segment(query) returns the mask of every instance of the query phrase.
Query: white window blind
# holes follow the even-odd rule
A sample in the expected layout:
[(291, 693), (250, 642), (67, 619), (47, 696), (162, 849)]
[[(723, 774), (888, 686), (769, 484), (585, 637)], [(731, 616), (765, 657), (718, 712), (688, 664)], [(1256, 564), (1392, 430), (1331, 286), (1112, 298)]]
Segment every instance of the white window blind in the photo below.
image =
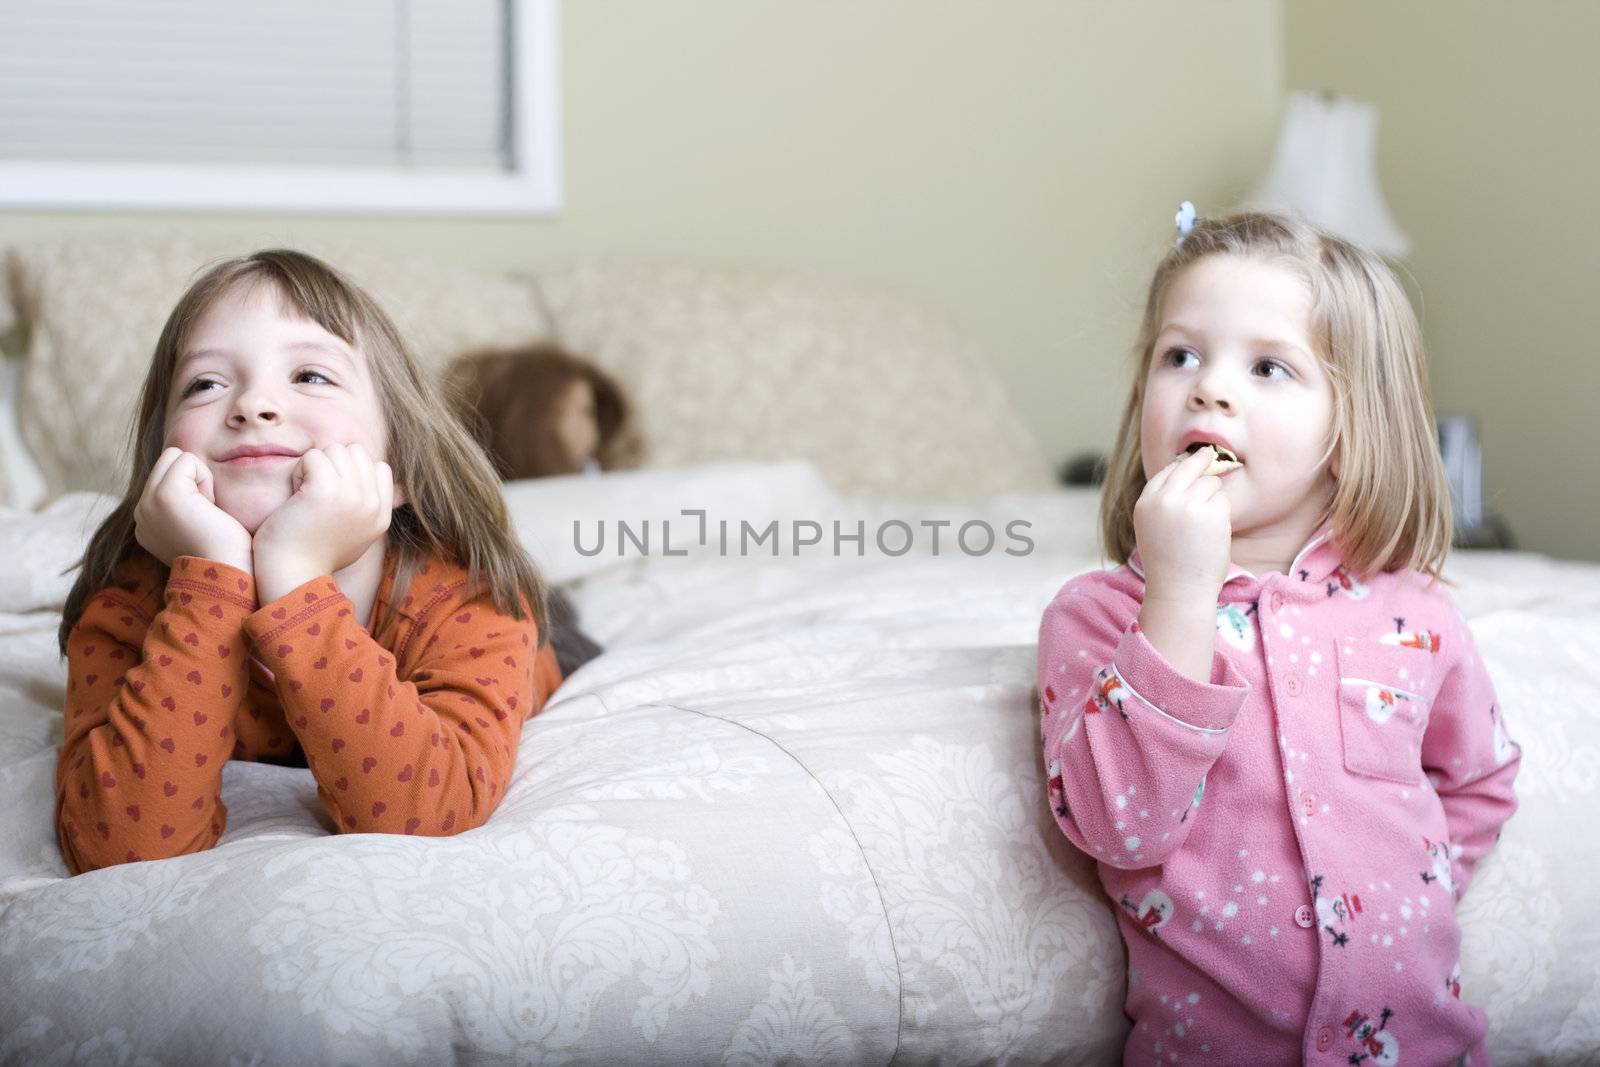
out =
[[(148, 200), (147, 206), (499, 209), (555, 207), (555, 0), (4, 0), (0, 0), (0, 201), (56, 203), (52, 192), (113, 205)], [(132, 201), (114, 179), (133, 177)], [(162, 181), (181, 188), (154, 193)], [(65, 184), (41, 179), (70, 174)]]

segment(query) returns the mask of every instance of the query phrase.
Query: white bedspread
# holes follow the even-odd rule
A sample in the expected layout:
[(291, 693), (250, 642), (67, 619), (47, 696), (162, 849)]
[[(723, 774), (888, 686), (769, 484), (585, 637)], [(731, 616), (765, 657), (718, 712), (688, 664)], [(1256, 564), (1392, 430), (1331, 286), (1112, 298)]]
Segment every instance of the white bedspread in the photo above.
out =
[[(231, 762), (224, 776), (230, 823), (217, 849), (68, 879), (51, 835), (52, 778), (66, 668), (54, 650), (60, 595), (90, 500), (70, 498), (48, 514), (0, 519), (0, 850), (0, 1063), (315, 1063), (1102, 1064), (1118, 1058), (1124, 957), (1089, 863), (1064, 843), (1043, 802), (1032, 681), (1036, 627), (1042, 608), (1070, 574), (1097, 565), (1089, 494), (995, 500), (981, 508), (860, 506), (837, 500), (808, 467), (731, 464), (692, 471), (696, 493), (673, 491), (670, 472), (510, 487), (519, 528), (555, 576), (569, 580), (584, 623), (606, 647), (525, 729), (514, 783), (488, 826), (445, 840), (330, 834), (307, 771)], [(1520, 810), (1464, 901), (1464, 995), (1487, 1008), (1497, 1063), (1587, 1063), (1600, 1053), (1600, 910), (1591, 905), (1600, 852), (1592, 827), (1600, 778), (1600, 568), (1504, 553), (1460, 556), (1451, 571), (1524, 756)], [(734, 521), (867, 519), (866, 556), (833, 557), (830, 538), (799, 555), (723, 557), (711, 546), (674, 558), (583, 557), (571, 547), (574, 514), (672, 518), (686, 506)], [(904, 557), (879, 554), (871, 533), (886, 519), (986, 519), (1002, 538), (990, 555), (968, 557), (945, 537), (935, 558), (924, 535)], [(1005, 555), (1005, 524), (1029, 518), (1032, 554)]]

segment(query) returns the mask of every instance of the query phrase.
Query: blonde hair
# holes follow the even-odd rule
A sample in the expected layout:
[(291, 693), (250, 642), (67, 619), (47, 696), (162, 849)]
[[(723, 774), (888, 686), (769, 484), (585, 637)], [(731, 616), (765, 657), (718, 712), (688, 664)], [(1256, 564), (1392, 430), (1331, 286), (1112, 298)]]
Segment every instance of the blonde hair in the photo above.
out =
[(1126, 563), (1135, 547), (1133, 508), (1146, 484), (1141, 455), (1140, 427), (1146, 377), (1166, 292), (1181, 271), (1208, 255), (1230, 255), (1257, 259), (1292, 269), (1305, 281), (1312, 296), (1311, 339), (1336, 396), (1328, 457), (1337, 461), (1338, 479), (1327, 515), (1348, 567), (1358, 578), (1409, 567), (1438, 579), (1452, 539), (1448, 484), (1439, 451), (1420, 327), (1406, 295), (1388, 267), (1374, 255), (1299, 220), (1261, 213), (1244, 213), (1224, 218), (1199, 220), (1189, 234), (1160, 263), (1151, 282), (1135, 350), (1137, 370), (1111, 456), (1099, 509), (1104, 552), (1118, 563)]
[(80, 572), (66, 601), (59, 637), (62, 652), (90, 597), (113, 582), (116, 565), (136, 552), (134, 510), (162, 447), (175, 366), (195, 326), (215, 301), (244, 286), (271, 285), (285, 306), (365, 353), (386, 426), (387, 457), (406, 502), (395, 510), (386, 536), (390, 549), (399, 554), (388, 609), (373, 629), (391, 623), (418, 567), (434, 553), (467, 568), (469, 585), (488, 592), (497, 609), (519, 619), (533, 615), (543, 644), (546, 634), (545, 587), (537, 569), (512, 533), (496, 473), (480, 446), (455, 416), (441, 392), (426, 385), (414, 359), (389, 317), (368, 294), (317, 258), (293, 250), (268, 250), (219, 263), (204, 272), (179, 299), (158, 337), (131, 432), (132, 467), (122, 501), (95, 532), (78, 564)]

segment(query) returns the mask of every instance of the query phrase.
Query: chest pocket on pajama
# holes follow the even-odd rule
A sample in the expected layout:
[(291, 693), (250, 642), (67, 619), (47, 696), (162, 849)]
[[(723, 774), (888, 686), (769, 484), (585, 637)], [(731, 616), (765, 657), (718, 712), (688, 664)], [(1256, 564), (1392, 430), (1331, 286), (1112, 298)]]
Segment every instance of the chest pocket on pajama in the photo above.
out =
[(1416, 786), (1423, 782), (1420, 752), (1428, 715), (1428, 683), (1435, 654), (1430, 648), (1385, 643), (1375, 639), (1359, 639), (1340, 645), (1338, 657), (1340, 673), (1339, 716), (1346, 769), (1356, 774)]

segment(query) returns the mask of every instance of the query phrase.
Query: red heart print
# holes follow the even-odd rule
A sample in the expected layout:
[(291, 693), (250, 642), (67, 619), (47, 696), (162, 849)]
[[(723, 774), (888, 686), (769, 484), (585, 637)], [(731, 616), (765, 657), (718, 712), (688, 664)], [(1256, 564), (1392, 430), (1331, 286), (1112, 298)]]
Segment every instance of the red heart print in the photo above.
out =
[(186, 680), (193, 684), (198, 685), (202, 683), (203, 679), (199, 671), (190, 671), (186, 676)]
[(363, 708), (359, 714), (355, 717), (355, 721), (359, 724), (367, 724), (370, 720), (370, 709)]
[(285, 618), (287, 613), (286, 608), (280, 607), (272, 611), (272, 616), (276, 619), (281, 620)]
[(348, 791), (348, 782), (345, 777), (341, 777), (334, 783), (336, 787), (342, 791)]
[(296, 718), (295, 723), (296, 727), (301, 728), (305, 728), (309, 722), (308, 718), (302, 715)]
[(92, 673), (87, 675), (85, 680), (87, 685), (92, 685), (98, 680), (98, 675)]
[(342, 739), (336, 738), (331, 741), (332, 750), (336, 753), (340, 751), (344, 746), (346, 742)]
[(208, 567), (203, 573), (204, 577), (211, 580), (215, 580), (219, 577), (218, 573), (214, 567)]
[(518, 704), (518, 698), (514, 695), (510, 695), (506, 697), (506, 702), (509, 707), (514, 710)]
[(446, 818), (441, 825), (441, 829), (446, 832), (451, 831), (455, 824), (455, 814), (454, 810), (450, 810), (447, 814)]
[(92, 656), (97, 649), (97, 645), (89, 644), (84, 646), (83, 651), (85, 656)]
[(327, 664), (327, 657), (321, 657), (313, 663), (313, 667), (318, 670), (325, 669)]
[(168, 655), (162, 654), (158, 659), (160, 666), (165, 667), (170, 665), (173, 659)]
[(478, 647), (469, 648), (469, 655), (473, 658), (478, 658), (484, 655), (486, 650)]
[(219, 688), (223, 697), (230, 697), (233, 690), (232, 685), (224, 684)]
[(164, 824), (161, 828), (161, 835), (164, 839), (172, 836), (175, 831), (173, 827), (168, 824)]
[(314, 623), (307, 631), (308, 634), (314, 636), (320, 635), (321, 631), (320, 623)]
[(386, 656), (380, 655), (378, 661), (381, 668), (387, 669), (391, 664), (391, 660)]
[(374, 818), (378, 817), (387, 809), (387, 805), (381, 801), (377, 801), (372, 806), (371, 813)]
[(430, 787), (438, 787), (440, 779), (437, 770), (438, 769), (430, 769), (430, 771), (427, 783)]
[(164, 709), (171, 711), (176, 709), (175, 700), (169, 696), (162, 699), (161, 704)]
[(319, 702), (320, 711), (327, 712), (334, 706), (335, 702), (332, 698), (324, 698)]
[(297, 680), (291, 680), (289, 684), (292, 692), (297, 693), (301, 690), (302, 686), (301, 682)]
[(352, 815), (346, 815), (343, 820), (344, 825), (349, 829), (355, 829), (357, 823), (355, 817)]
[(200, 712), (195, 712), (193, 715), (193, 720), (197, 726), (202, 725), (208, 720), (208, 716)]
[(175, 743), (173, 739), (169, 737), (163, 739), (158, 745), (170, 754), (175, 752)]
[(308, 590), (305, 594), (304, 599), (307, 604), (315, 601), (319, 598), (317, 593)]
[(475, 680), (480, 686), (487, 687), (494, 683), (494, 679), (490, 677), (475, 677)]
[(503, 658), (503, 662), (509, 667), (515, 669), (517, 664), (515, 659), (509, 655)]
[(136, 680), (130, 683), (131, 688), (136, 692), (142, 692), (145, 687), (145, 682), (141, 680)]
[(346, 638), (344, 642), (346, 649), (350, 650), (356, 647), (357, 642), (352, 639)]
[(407, 834), (413, 834), (420, 825), (420, 819), (414, 817), (406, 821), (404, 832)]
[(219, 658), (226, 659), (231, 655), (231, 648), (226, 645), (218, 645), (218, 654)]
[(288, 656), (289, 654), (293, 652), (293, 647), (287, 644), (280, 644), (276, 650), (277, 654), (280, 658)]
[(508, 717), (506, 712), (497, 707), (492, 710), (496, 721), (505, 721)]
[(363, 759), (362, 764), (362, 769), (364, 773), (369, 773), (376, 766), (377, 761), (374, 757), (368, 756)]
[(191, 805), (194, 810), (201, 810), (205, 805), (205, 798), (201, 797), (197, 797)]
[(106, 822), (99, 822), (95, 825), (98, 832), (99, 832), (103, 839), (109, 840), (110, 834), (110, 828)]
[(467, 612), (457, 616), (454, 620), (458, 623), (464, 625), (470, 622), (472, 617), (471, 613)]
[(397, 781), (406, 782), (411, 780), (413, 776), (413, 769), (411, 765), (407, 764), (397, 777)]
[(358, 668), (347, 676), (352, 683), (359, 683), (363, 677), (363, 669)]
[(131, 766), (133, 771), (138, 778), (143, 779), (145, 778), (145, 764), (138, 762), (134, 762)]
[(185, 605), (191, 602), (192, 596), (184, 591), (179, 594), (180, 604)]
[(396, 721), (389, 732), (392, 737), (401, 737), (404, 733), (404, 726), (403, 722)]
[(198, 634), (195, 632), (191, 632), (183, 638), (185, 643), (198, 648), (200, 641)]
[(197, 768), (203, 766), (207, 761), (207, 755), (203, 753), (196, 753), (194, 758), (195, 764)]
[(140, 820), (141, 810), (138, 804), (127, 806), (126, 812), (131, 819), (136, 822)]

